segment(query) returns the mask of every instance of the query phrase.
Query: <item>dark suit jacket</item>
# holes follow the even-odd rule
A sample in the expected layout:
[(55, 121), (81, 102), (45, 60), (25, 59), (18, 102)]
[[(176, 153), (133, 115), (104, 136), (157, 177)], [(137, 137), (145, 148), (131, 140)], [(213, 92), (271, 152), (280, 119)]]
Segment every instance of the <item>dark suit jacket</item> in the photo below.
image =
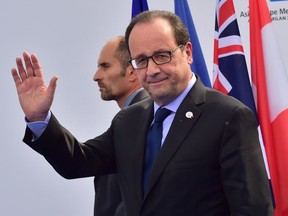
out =
[[(95, 197), (94, 210), (94, 216), (126, 216), (124, 204), (122, 201), (122, 197), (119, 185), (117, 174), (109, 174), (111, 175), (106, 175), (98, 176), (94, 178)], [(141, 91), (137, 93), (130, 103), (129, 106), (134, 104), (149, 97), (149, 95), (145, 90), (141, 90)]]
[[(37, 141), (32, 142), (32, 132), (28, 129), (24, 138), (25, 142), (38, 152), (43, 155), (59, 174), (68, 179), (116, 172), (116, 167), (123, 198), (128, 216), (189, 216), (231, 216), (272, 216), (272, 207), (269, 186), (258, 139), (257, 126), (253, 112), (241, 103), (234, 99), (211, 89), (205, 88), (199, 78), (179, 107), (151, 174), (150, 183), (147, 193), (143, 196), (142, 185), (142, 170), (144, 161), (145, 137), (153, 116), (153, 101), (148, 99), (120, 111), (114, 118), (109, 129), (101, 135), (82, 144), (64, 128), (58, 122), (53, 115), (46, 129)], [(185, 114), (189, 111), (193, 113), (193, 118), (187, 118)]]

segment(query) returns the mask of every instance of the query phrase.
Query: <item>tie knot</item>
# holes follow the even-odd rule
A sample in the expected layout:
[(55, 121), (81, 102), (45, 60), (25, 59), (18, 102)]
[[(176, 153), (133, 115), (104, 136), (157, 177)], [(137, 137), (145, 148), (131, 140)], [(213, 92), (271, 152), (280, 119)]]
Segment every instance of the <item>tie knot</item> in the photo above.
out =
[(157, 124), (162, 124), (162, 123), (167, 116), (171, 113), (171, 110), (165, 108), (161, 108), (161, 107), (156, 111), (155, 116), (155, 120), (153, 121)]

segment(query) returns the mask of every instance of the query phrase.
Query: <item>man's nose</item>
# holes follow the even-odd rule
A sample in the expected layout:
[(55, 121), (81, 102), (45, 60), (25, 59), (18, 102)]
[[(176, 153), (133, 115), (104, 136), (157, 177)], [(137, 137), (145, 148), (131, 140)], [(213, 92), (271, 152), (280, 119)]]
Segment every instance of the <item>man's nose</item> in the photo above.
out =
[(152, 75), (156, 73), (159, 73), (159, 65), (156, 64), (152, 58), (147, 59), (148, 62), (146, 63), (148, 64), (146, 70), (147, 75)]
[(93, 77), (93, 80), (97, 82), (98, 81), (100, 80), (100, 71), (101, 70), (97, 69)]

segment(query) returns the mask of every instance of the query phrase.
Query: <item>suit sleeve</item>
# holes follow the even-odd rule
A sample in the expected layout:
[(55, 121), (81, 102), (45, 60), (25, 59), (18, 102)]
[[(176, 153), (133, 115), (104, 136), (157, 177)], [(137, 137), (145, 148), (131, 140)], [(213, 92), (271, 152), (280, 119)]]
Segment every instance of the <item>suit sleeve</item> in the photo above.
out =
[(245, 107), (235, 108), (226, 122), (220, 156), (220, 161), (222, 173), (222, 180), (225, 193), (233, 216), (243, 215), (260, 216), (264, 216), (273, 215), (272, 205), (268, 180), (258, 136), (257, 125), (253, 112), (249, 109)]
[(33, 135), (30, 129), (27, 126), (23, 141), (37, 152), (45, 157), (45, 158), (62, 177), (69, 179), (86, 177), (115, 172), (114, 152), (112, 134), (112, 130), (108, 129), (105, 133), (93, 139), (89, 140), (84, 143), (79, 142), (71, 133), (61, 126), (53, 114), (52, 115), (47, 127), (41, 136), (36, 141), (32, 141)]

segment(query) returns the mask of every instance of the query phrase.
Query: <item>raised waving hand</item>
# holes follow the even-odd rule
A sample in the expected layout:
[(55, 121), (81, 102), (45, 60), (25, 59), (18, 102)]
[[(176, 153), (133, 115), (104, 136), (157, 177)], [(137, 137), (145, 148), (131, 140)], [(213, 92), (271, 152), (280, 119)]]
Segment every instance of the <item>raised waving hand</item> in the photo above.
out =
[(45, 119), (49, 111), (52, 104), (55, 91), (56, 87), (56, 83), (58, 78), (55, 76), (52, 78), (48, 86), (46, 86), (39, 60), (35, 54), (30, 55), (28, 52), (23, 52), (23, 62), (21, 58), (17, 57), (16, 60), (17, 70), (16, 68), (12, 68), (11, 72), (15, 83), (19, 99), (20, 104), (24, 113), (26, 117), (30, 122), (37, 121), (41, 121)]

